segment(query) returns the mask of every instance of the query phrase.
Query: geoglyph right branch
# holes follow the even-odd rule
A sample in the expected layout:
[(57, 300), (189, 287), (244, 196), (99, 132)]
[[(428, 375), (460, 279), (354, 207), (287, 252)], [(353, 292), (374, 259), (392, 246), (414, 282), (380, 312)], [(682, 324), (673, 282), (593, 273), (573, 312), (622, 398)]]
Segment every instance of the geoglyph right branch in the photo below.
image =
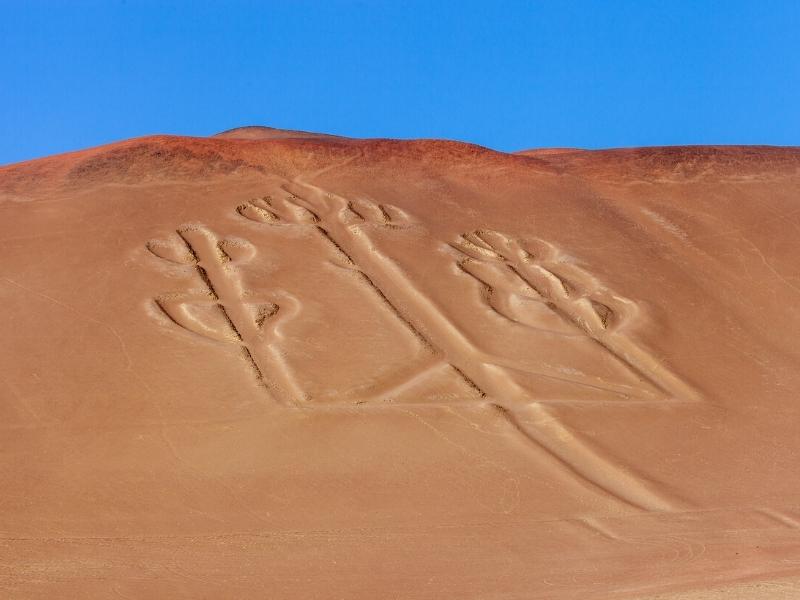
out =
[(524, 306), (512, 303), (513, 296), (522, 297), (529, 301), (541, 303), (615, 356), (633, 371), (670, 397), (681, 400), (697, 400), (696, 391), (662, 364), (658, 359), (631, 339), (623, 330), (623, 325), (635, 315), (637, 307), (632, 301), (613, 293), (599, 283), (596, 278), (563, 256), (555, 246), (542, 240), (534, 240), (525, 244), (498, 231), (478, 230), (464, 235), (450, 245), (463, 256), (458, 262), (460, 269), (482, 283), (488, 291), (493, 308), (508, 319), (525, 324), (526, 316)]

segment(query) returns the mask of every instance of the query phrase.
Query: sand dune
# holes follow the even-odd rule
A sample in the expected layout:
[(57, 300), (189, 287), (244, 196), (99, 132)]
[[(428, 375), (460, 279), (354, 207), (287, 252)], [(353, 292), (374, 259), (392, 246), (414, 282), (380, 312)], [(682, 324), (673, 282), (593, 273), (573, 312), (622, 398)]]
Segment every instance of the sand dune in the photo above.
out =
[(688, 147), (596, 151), (549, 149), (506, 154), (459, 142), (364, 140), (247, 126), (208, 138), (153, 136), (0, 168), (0, 335), (0, 413), (3, 417), (0, 591), (12, 598), (439, 598), (600, 599), (789, 598), (800, 575), (800, 479), (796, 478), (800, 332), (798, 256), (800, 148)]

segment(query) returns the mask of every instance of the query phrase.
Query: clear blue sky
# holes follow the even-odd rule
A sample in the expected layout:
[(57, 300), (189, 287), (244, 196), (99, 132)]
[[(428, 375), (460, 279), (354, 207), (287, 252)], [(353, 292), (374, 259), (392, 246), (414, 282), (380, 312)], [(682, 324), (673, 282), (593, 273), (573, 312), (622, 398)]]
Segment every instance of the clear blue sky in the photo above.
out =
[(436, 137), (467, 140), (503, 150), (553, 146), (602, 147), (703, 143), (800, 145), (800, 1), (676, 0), (582, 1), (337, 1), (225, 2), (0, 0), (0, 165), (151, 133), (206, 135), (239, 125), (258, 124), (363, 137)]

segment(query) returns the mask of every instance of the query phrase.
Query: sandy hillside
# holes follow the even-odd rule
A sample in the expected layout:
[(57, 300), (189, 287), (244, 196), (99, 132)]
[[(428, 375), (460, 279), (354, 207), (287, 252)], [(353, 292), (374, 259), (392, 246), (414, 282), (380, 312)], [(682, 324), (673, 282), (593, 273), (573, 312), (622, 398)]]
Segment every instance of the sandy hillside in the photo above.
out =
[(793, 598), (800, 593), (800, 337), (800, 148), (702, 147), (590, 151), (562, 149), (505, 154), (457, 142), (364, 140), (248, 126), (210, 138), (148, 137), (0, 168), (0, 423), (0, 598), (474, 599), (630, 599)]

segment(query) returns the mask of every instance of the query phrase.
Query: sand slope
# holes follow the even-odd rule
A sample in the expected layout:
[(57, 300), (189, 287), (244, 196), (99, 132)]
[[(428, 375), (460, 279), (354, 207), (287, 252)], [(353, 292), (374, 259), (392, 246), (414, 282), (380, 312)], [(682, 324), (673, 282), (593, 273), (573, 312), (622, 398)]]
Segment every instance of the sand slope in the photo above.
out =
[(597, 599), (789, 597), (800, 574), (800, 495), (797, 391), (800, 387), (799, 148), (702, 147), (588, 151), (566, 149), (505, 154), (454, 141), (359, 140), (249, 126), (210, 138), (148, 137), (0, 168), (0, 336), (0, 453), (0, 591), (12, 598), (496, 598)]

